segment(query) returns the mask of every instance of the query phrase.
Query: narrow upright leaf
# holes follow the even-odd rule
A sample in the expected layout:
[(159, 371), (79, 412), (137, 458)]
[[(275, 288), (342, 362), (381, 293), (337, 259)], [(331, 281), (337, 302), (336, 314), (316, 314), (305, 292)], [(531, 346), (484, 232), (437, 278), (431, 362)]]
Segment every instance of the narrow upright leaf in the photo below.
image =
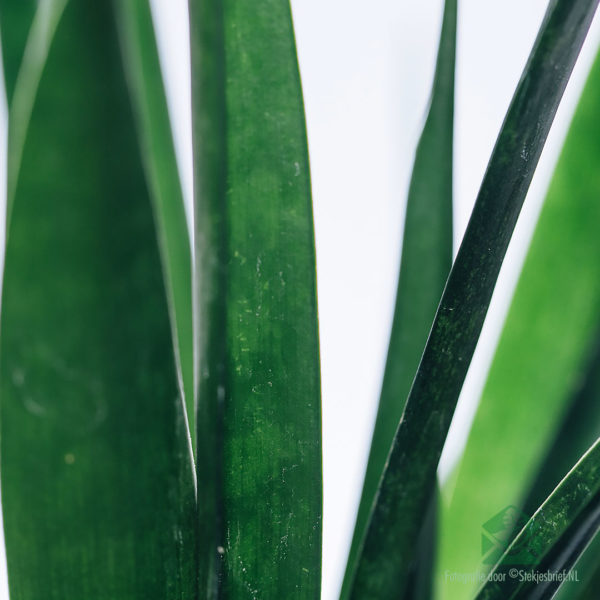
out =
[(0, 25), (2, 29), (2, 44), (4, 60), (5, 78), (9, 109), (9, 117), (8, 135), (10, 148), (7, 161), (7, 229), (9, 228), (16, 185), (22, 158), (22, 154), (33, 106), (52, 40), (58, 24), (68, 0), (44, 0), (36, 3), (26, 0), (19, 2), (12, 0), (1, 0), (0, 5)]
[[(519, 505), (564, 415), (575, 388), (585, 375), (591, 349), (600, 330), (600, 237), (597, 232), (600, 221), (600, 122), (597, 115), (600, 102), (600, 59), (596, 59), (577, 109), (546, 198), (505, 324), (459, 470), (451, 503), (442, 513), (440, 571), (471, 572), (482, 559), (478, 541), (482, 524), (509, 505)], [(538, 495), (526, 512), (537, 507), (585, 449), (578, 444), (572, 451), (559, 450), (558, 454), (568, 459), (561, 472), (557, 472), (554, 459), (548, 463), (554, 472), (553, 481), (544, 486), (543, 499)], [(444, 598), (470, 598), (474, 585), (447, 583), (442, 590)], [(598, 424), (599, 418), (586, 411), (582, 417), (584, 426)], [(589, 401), (597, 414), (599, 404), (593, 396)]]
[[(408, 395), (452, 262), (452, 190), (454, 97), (457, 9), (457, 0), (446, 0), (435, 75), (428, 114), (416, 152), (406, 210), (401, 265), (394, 316), (380, 400), (348, 564), (354, 566), (356, 558), (390, 447)], [(345, 576), (342, 598), (347, 595), (352, 577), (352, 568)]]
[(8, 103), (12, 103), (17, 78), (31, 29), (35, 14), (40, 10), (47, 10), (48, 5), (53, 2), (42, 2), (45, 6), (41, 8), (38, 0), (23, 0), (19, 2), (12, 0), (0, 0), (0, 25), (2, 40), (3, 74)]
[(588, 361), (587, 372), (582, 378), (580, 386), (569, 403), (567, 411), (558, 430), (553, 437), (552, 442), (546, 452), (535, 476), (528, 481), (529, 488), (522, 504), (525, 514), (531, 514), (554, 489), (580, 456), (600, 437), (600, 344), (596, 343), (591, 360)]
[(553, 0), (549, 6), (537, 40), (508, 112), (489, 164), (463, 241), (447, 282), (388, 460), (357, 566), (351, 598), (388, 598), (398, 594), (398, 587), (402, 585), (435, 481), (435, 472), (459, 394), (480, 333), (500, 267), (525, 196), (561, 97), (599, 0)]
[(476, 600), (539, 600), (552, 598), (560, 584), (560, 580), (549, 577), (537, 581), (533, 578), (525, 578), (518, 576), (519, 569), (514, 566), (526, 563), (527, 568), (522, 570), (535, 574), (559, 573), (570, 569), (600, 527), (600, 438), (573, 468), (528, 522), (505, 552), (490, 574), (489, 581), (484, 584), (477, 595)]
[(193, 393), (193, 351), (191, 250), (182, 192), (151, 13), (148, 0), (130, 0), (126, 2), (115, 2), (115, 6), (128, 82), (130, 86), (142, 144), (144, 164), (152, 195), (161, 251), (161, 255), (167, 288), (175, 347), (177, 354), (179, 375), (186, 404), (188, 422), (190, 426), (192, 443), (196, 443), (194, 432), (195, 424)]
[(575, 564), (572, 571), (577, 577), (572, 577), (561, 585), (555, 597), (555, 600), (596, 600), (600, 583), (600, 533), (597, 533), (583, 554)]
[(183, 407), (177, 383), (166, 298), (153, 219), (120, 58), (111, 3), (70, 0), (57, 29), (39, 85), (24, 147), (6, 253), (0, 345), (2, 503), (11, 600), (190, 599), (195, 595), (194, 535), (195, 515), (194, 482)]
[(260, 598), (320, 598), (321, 530), (321, 467), (319, 366), (313, 225), (303, 106), (289, 4), (287, 0), (267, 0), (258, 4), (247, 0), (190, 0), (194, 127), (197, 292), (199, 327), (198, 470), (201, 539), (201, 597)]

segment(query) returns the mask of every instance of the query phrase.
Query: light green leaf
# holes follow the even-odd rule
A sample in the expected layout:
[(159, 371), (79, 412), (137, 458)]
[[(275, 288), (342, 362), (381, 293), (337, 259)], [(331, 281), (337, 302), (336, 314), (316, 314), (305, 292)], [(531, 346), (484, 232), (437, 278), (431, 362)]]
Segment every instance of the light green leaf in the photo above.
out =
[(196, 254), (199, 337), (198, 458), (201, 597), (252, 598), (320, 598), (321, 539), (321, 443), (319, 363), (313, 226), (304, 114), (289, 3), (285, 0), (204, 2), (190, 1), (191, 31), (196, 223)]

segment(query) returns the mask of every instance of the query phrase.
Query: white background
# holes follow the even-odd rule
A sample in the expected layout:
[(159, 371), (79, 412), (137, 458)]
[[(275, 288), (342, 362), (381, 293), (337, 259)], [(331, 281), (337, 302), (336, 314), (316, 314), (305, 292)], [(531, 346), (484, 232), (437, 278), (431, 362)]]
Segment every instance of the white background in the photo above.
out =
[[(334, 600), (341, 581), (374, 421), (396, 289), (406, 193), (413, 154), (423, 120), (432, 79), (443, 4), (441, 0), (292, 0), (308, 127), (315, 216), (322, 365), (324, 449), (324, 499), (323, 600)], [(459, 37), (457, 61), (455, 137), (455, 251), (460, 243), (494, 141), (547, 6), (546, 0), (459, 0)], [(443, 478), (461, 452), (510, 297), (547, 184), (580, 92), (600, 40), (600, 23), (596, 20), (558, 114), (510, 248), (475, 357), (462, 394), (439, 471)], [(153, 0), (182, 176), (188, 203), (192, 192), (189, 84), (186, 0)], [(0, 598), (7, 598), (5, 563), (0, 552)]]

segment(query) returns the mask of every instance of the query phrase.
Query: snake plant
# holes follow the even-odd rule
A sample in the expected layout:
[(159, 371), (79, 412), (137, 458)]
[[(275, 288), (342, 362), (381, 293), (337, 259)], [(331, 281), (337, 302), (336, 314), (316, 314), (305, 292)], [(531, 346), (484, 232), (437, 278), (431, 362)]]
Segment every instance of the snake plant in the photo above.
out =
[[(0, 327), (0, 466), (3, 522), (10, 600), (315, 600), (321, 597), (322, 543), (321, 399), (315, 243), (305, 116), (289, 0), (188, 0), (194, 182), (193, 218), (188, 222), (149, 0), (0, 0), (0, 25), (8, 119), (6, 232)], [(438, 463), (507, 248), (555, 115), (599, 0), (551, 0), (496, 142), (457, 256), (452, 260), (454, 102), (458, 1), (445, 0), (436, 68), (427, 115), (416, 151), (408, 197), (395, 309), (381, 396), (355, 529), (340, 597), (344, 600), (592, 599), (600, 579), (600, 381), (598, 377), (600, 328), (600, 118), (600, 57), (593, 67), (578, 106), (539, 219), (463, 456), (449, 482), (436, 481)]]

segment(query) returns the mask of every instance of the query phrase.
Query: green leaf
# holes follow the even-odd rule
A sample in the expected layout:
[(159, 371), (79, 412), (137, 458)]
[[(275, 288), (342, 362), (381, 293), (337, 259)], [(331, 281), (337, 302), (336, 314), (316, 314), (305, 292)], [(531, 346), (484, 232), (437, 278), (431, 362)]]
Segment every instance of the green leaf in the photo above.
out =
[[(596, 338), (596, 345), (585, 376), (551, 445), (533, 482), (524, 502), (525, 512), (531, 514), (533, 507), (542, 503), (539, 499), (548, 490), (552, 490), (560, 479), (568, 471), (567, 464), (575, 462), (574, 455), (583, 453), (584, 447), (589, 447), (600, 435), (600, 344)], [(576, 563), (573, 570), (578, 575), (575, 581), (568, 580), (559, 588), (557, 600), (595, 598), (600, 577), (600, 536), (597, 535)]]
[(357, 556), (390, 447), (408, 395), (452, 262), (452, 188), (454, 95), (457, 7), (457, 0), (446, 0), (436, 67), (428, 115), (417, 147), (407, 202), (401, 264), (393, 323), (379, 405), (358, 513), (341, 597), (347, 597)]
[(46, 10), (54, 2), (46, 2), (40, 3), (36, 0), (23, 0), (19, 2), (12, 0), (1, 0), (0, 5), (0, 26), (2, 37), (2, 47), (3, 71), (6, 93), (9, 104), (12, 104), (15, 87), (34, 16)]
[(24, 147), (6, 253), (0, 347), (2, 502), (11, 600), (194, 598), (195, 594), (195, 487), (183, 405), (178, 389), (168, 311), (150, 200), (143, 172), (110, 3), (72, 0), (59, 23), (39, 85)]
[(547, 576), (547, 581), (536, 581), (532, 578), (521, 577), (519, 571), (543, 576), (549, 572), (553, 573), (568, 572), (576, 560), (600, 527), (600, 438), (573, 468), (523, 528), (495, 566), (477, 595), (476, 600), (531, 600), (552, 597), (560, 583)]
[[(487, 381), (459, 470), (451, 503), (442, 513), (440, 571), (471, 572), (481, 560), (481, 553), (477, 543), (482, 523), (507, 506), (520, 504), (565, 414), (569, 401), (583, 376), (600, 328), (600, 262), (600, 239), (597, 232), (600, 221), (600, 206), (597, 200), (600, 193), (600, 123), (597, 117), (597, 108), (600, 101), (600, 59), (596, 59), (577, 109), (541, 213)], [(559, 450), (561, 468), (553, 457), (547, 461), (553, 473), (526, 512), (536, 508), (595, 437), (593, 431), (579, 441), (576, 435), (558, 439), (578, 441), (570, 451)], [(582, 418), (582, 425), (598, 427), (599, 419), (597, 400), (590, 398)], [(446, 584), (444, 591), (447, 598), (469, 598), (470, 586), (462, 584)]]
[(49, 0), (37, 3), (37, 11), (31, 0), (25, 0), (21, 3), (4, 0), (0, 4), (0, 17), (2, 25), (2, 44), (4, 60), (5, 78), (9, 103), (8, 145), (10, 149), (7, 160), (7, 208), (6, 223), (9, 230), (16, 185), (22, 158), (23, 149), (37, 91), (53, 37), (68, 0)]
[(201, 596), (285, 598), (320, 598), (322, 484), (319, 364), (313, 227), (304, 115), (289, 3), (285, 0), (205, 2), (190, 1), (196, 228), (196, 254), (199, 337), (198, 458)]
[(407, 575), (407, 584), (404, 599), (409, 600), (431, 600), (434, 596), (434, 580), (437, 545), (439, 541), (438, 534), (438, 520), (440, 496), (438, 486), (430, 499), (424, 522), (417, 541), (415, 552), (415, 558)]
[(568, 472), (570, 467), (600, 436), (600, 344), (596, 343), (592, 359), (589, 363), (586, 375), (569, 405), (568, 410), (546, 453), (535, 477), (528, 481), (529, 488), (523, 503), (524, 510), (527, 514), (531, 514), (551, 492)]
[(351, 598), (387, 598), (396, 595), (405, 578), (435, 479), (435, 472), (459, 394), (480, 333), (500, 267), (522, 204), (559, 102), (597, 6), (597, 0), (555, 0), (549, 7), (533, 50), (510, 107), (488, 166), (465, 236), (449, 277), (390, 453), (357, 566)]
[(568, 580), (561, 585), (555, 597), (558, 600), (597, 600), (598, 587), (600, 583), (600, 533), (596, 535), (574, 566), (571, 572), (576, 573), (576, 577)]
[(183, 396), (186, 403), (188, 422), (190, 426), (192, 443), (196, 444), (193, 390), (193, 349), (191, 248), (179, 175), (150, 7), (147, 0), (130, 0), (126, 2), (116, 2), (115, 6), (127, 77), (131, 90), (143, 154), (144, 164), (152, 195), (167, 289), (177, 361)]

